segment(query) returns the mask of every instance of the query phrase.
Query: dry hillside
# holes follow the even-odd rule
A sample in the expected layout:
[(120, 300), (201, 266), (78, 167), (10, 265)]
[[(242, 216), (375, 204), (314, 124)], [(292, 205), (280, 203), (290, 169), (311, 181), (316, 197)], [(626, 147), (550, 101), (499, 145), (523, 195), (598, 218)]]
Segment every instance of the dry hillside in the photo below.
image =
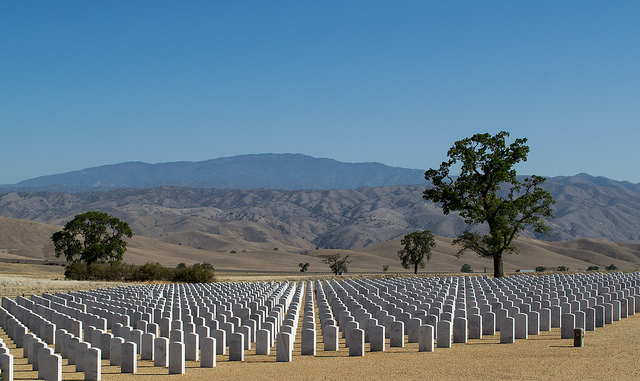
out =
[[(136, 236), (130, 241), (124, 261), (131, 263), (159, 262), (168, 266), (174, 266), (181, 262), (189, 264), (199, 262), (210, 262), (217, 270), (292, 272), (299, 271), (298, 264), (302, 262), (310, 262), (310, 272), (326, 272), (329, 268), (320, 261), (333, 253), (348, 254), (352, 260), (350, 272), (381, 272), (385, 264), (391, 273), (409, 273), (401, 267), (396, 253), (401, 247), (398, 239), (356, 250), (318, 249), (308, 249), (291, 246), (251, 242), (219, 236), (185, 233), (183, 239), (208, 239), (207, 249), (170, 243), (160, 239)], [(505, 256), (505, 270), (530, 269), (540, 265), (552, 269), (562, 265), (575, 270), (595, 265), (603, 268), (612, 263), (621, 269), (640, 269), (640, 244), (623, 244), (594, 240), (583, 240), (564, 242), (552, 242), (527, 239), (520, 239), (521, 254)], [(50, 240), (51, 234), (61, 227), (23, 220), (0, 217), (0, 259), (11, 260), (55, 260), (52, 244)], [(451, 245), (452, 238), (439, 237), (431, 258), (423, 272), (457, 272), (464, 263), (469, 263), (476, 272), (491, 271), (492, 261), (468, 254), (456, 259), (456, 248)]]
[[(428, 229), (441, 237), (454, 237), (467, 227), (457, 215), (444, 216), (440, 207), (422, 200), (422, 186), (395, 186), (380, 188), (365, 188), (345, 190), (317, 190), (295, 191), (263, 189), (245, 190), (166, 187), (151, 189), (121, 189), (112, 191), (75, 194), (41, 192), (37, 193), (12, 193), (0, 194), (0, 216), (61, 225), (77, 214), (91, 210), (107, 212), (128, 222), (138, 236), (161, 239), (165, 242), (213, 251), (223, 248), (230, 250), (240, 242), (250, 242), (263, 249), (273, 246), (289, 246), (309, 250), (319, 248), (357, 249), (399, 238), (412, 231)], [(617, 182), (601, 183), (590, 177), (576, 176), (571, 178), (549, 179), (547, 186), (557, 201), (554, 219), (548, 222), (552, 230), (551, 241), (565, 241), (590, 238), (613, 242), (640, 242), (640, 194), (636, 189)], [(526, 231), (521, 235), (526, 238), (543, 238)]]

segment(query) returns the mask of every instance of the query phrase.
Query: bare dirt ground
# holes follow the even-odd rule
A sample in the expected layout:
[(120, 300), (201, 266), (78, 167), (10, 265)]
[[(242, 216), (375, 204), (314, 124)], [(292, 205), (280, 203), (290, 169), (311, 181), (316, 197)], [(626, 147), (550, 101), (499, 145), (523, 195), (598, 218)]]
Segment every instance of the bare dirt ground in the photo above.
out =
[[(568, 380), (640, 380), (640, 313), (585, 334), (584, 348), (573, 348), (573, 339), (560, 339), (560, 332), (558, 328), (524, 340), (517, 340), (515, 344), (499, 344), (499, 335), (489, 336), (463, 344), (454, 344), (450, 349), (436, 348), (434, 352), (418, 352), (418, 343), (406, 344), (404, 348), (389, 348), (384, 352), (368, 352), (368, 346), (364, 357), (350, 357), (342, 341), (339, 352), (324, 352), (319, 335), (317, 356), (300, 356), (300, 334), (295, 346), (293, 361), (289, 363), (275, 362), (275, 347), (269, 356), (256, 356), (254, 350), (245, 351), (245, 362), (229, 362), (227, 356), (218, 355), (215, 369), (201, 369), (198, 362), (187, 362), (185, 375), (168, 375), (167, 368), (157, 368), (149, 361), (138, 361), (138, 373), (134, 375), (121, 375), (119, 367), (110, 366), (107, 359), (102, 361), (102, 380), (209, 380), (214, 378), (236, 380), (288, 380), (379, 379), (438, 380), (442, 379), (465, 380), (545, 380), (549, 379)], [(21, 273), (22, 269), (1, 269), (0, 282), (19, 282), (12, 286), (2, 285), (2, 294), (28, 294), (54, 291), (51, 287), (59, 287), (60, 291), (104, 287), (104, 284), (62, 281), (50, 281), (58, 276), (54, 270), (49, 275), (33, 273), (31, 279)], [(8, 345), (15, 358), (15, 380), (35, 380), (37, 375), (22, 356), (22, 349), (17, 349), (1, 330), (0, 336)], [(85, 374), (75, 371), (75, 367), (63, 360), (63, 379), (82, 380)], [(266, 276), (253, 274), (245, 277), (263, 280)], [(15, 287), (8, 293), (6, 287)]]

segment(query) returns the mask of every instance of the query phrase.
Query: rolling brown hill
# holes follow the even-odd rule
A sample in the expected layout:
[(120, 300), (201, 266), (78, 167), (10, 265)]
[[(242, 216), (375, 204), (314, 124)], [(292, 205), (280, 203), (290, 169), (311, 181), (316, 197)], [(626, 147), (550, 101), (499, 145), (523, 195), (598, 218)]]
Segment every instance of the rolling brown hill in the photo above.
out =
[[(85, 193), (19, 192), (0, 193), (0, 249), (5, 258), (55, 259), (49, 236), (77, 214), (91, 210), (106, 212), (129, 222), (136, 235), (129, 245), (128, 262), (139, 263), (155, 261), (168, 265), (180, 263), (208, 262), (217, 267), (231, 270), (268, 269), (275, 271), (296, 271), (298, 262), (310, 262), (312, 271), (325, 271), (326, 265), (321, 264), (322, 257), (336, 252), (349, 253), (354, 260), (353, 269), (357, 271), (379, 271), (385, 264), (393, 271), (402, 271), (395, 254), (400, 247), (399, 239), (409, 232), (428, 229), (441, 238), (428, 268), (434, 271), (458, 271), (462, 263), (469, 263), (477, 270), (492, 266), (491, 262), (469, 255), (457, 260), (451, 239), (468, 227), (457, 215), (444, 216), (438, 206), (421, 198), (424, 187), (419, 185), (334, 190), (210, 189), (175, 187), (162, 187), (150, 189), (123, 189)], [(636, 268), (640, 262), (637, 255), (640, 242), (640, 193), (637, 185), (584, 175), (548, 179), (545, 185), (557, 202), (554, 209), (555, 218), (548, 222), (553, 231), (550, 240), (538, 240), (535, 234), (525, 231), (520, 240), (523, 255), (507, 257), (504, 269), (564, 266), (585, 269), (591, 265), (606, 266), (612, 263), (621, 268)]]
[[(439, 207), (422, 199), (423, 185), (338, 190), (208, 189), (169, 187), (149, 189), (120, 189), (111, 191), (72, 194), (44, 192), (0, 193), (0, 216), (62, 225), (76, 214), (97, 209), (128, 221), (137, 235), (160, 239), (165, 242), (217, 251), (221, 245), (228, 250), (252, 243), (250, 248), (261, 247), (290, 246), (308, 250), (317, 248), (357, 249), (399, 238), (412, 231), (429, 229), (438, 236), (454, 237), (467, 228), (462, 219), (454, 215), (444, 216)], [(582, 175), (549, 179), (545, 185), (557, 202), (554, 208), (555, 218), (548, 222), (552, 229), (551, 241), (564, 241), (582, 239), (596, 239), (613, 242), (640, 242), (640, 194), (635, 185)], [(543, 238), (525, 230), (521, 236), (525, 238)]]
[[(328, 267), (320, 261), (333, 253), (348, 254), (353, 261), (349, 268), (351, 272), (381, 272), (383, 266), (388, 265), (390, 273), (407, 273), (411, 271), (402, 269), (396, 254), (401, 247), (398, 239), (355, 250), (317, 249), (307, 250), (292, 246), (280, 245), (277, 249), (271, 245), (213, 236), (200, 236), (192, 233), (179, 236), (183, 239), (208, 240), (209, 249), (200, 249), (182, 244), (169, 243), (159, 239), (137, 236), (130, 240), (125, 258), (127, 263), (142, 264), (148, 262), (159, 262), (167, 266), (176, 266), (180, 261), (188, 264), (207, 262), (219, 270), (269, 272), (298, 272), (298, 263), (310, 262), (310, 272), (328, 272)], [(640, 244), (614, 243), (591, 239), (561, 242), (551, 242), (522, 238), (518, 242), (522, 254), (505, 256), (505, 270), (509, 272), (519, 269), (534, 269), (537, 265), (552, 269), (563, 266), (576, 270), (595, 265), (603, 268), (613, 263), (620, 269), (640, 269)], [(56, 261), (50, 236), (61, 227), (0, 216), (0, 259), (16, 261), (26, 259)], [(492, 261), (467, 254), (459, 259), (455, 257), (457, 249), (451, 245), (452, 238), (438, 237), (430, 262), (422, 272), (457, 272), (464, 263), (469, 263), (476, 272), (491, 271)]]

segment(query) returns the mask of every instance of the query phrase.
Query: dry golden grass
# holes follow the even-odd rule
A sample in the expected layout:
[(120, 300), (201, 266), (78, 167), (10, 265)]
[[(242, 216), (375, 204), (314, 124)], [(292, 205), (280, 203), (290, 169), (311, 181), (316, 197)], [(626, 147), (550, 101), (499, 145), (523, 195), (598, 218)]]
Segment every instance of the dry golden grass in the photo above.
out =
[(18, 295), (26, 295), (48, 293), (66, 292), (101, 288), (116, 287), (125, 283), (105, 282), (87, 282), (64, 280), (64, 267), (48, 265), (24, 263), (0, 263), (0, 296), (14, 297)]

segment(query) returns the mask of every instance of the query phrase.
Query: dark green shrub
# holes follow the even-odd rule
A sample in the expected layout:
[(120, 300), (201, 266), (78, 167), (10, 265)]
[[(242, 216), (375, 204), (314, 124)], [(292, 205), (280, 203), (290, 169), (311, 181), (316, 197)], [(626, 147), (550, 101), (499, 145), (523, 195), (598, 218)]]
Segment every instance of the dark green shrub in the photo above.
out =
[(605, 268), (608, 271), (615, 271), (619, 269), (613, 264), (610, 265)]
[(137, 280), (145, 282), (146, 281), (160, 280), (163, 281), (169, 281), (171, 277), (171, 269), (169, 269), (156, 262), (157, 263), (147, 263), (140, 267), (138, 270)]
[(599, 270), (599, 266), (589, 266), (587, 269), (587, 271), (597, 271)]
[(88, 266), (89, 279), (93, 280), (114, 281), (136, 281), (137, 279), (138, 266), (126, 264), (119, 265), (105, 264), (99, 264), (95, 263)]
[(536, 272), (545, 272), (546, 270), (547, 269), (543, 266), (537, 266), (535, 269)]
[(167, 268), (158, 263), (146, 263), (145, 265), (139, 266), (125, 264), (121, 265), (99, 264), (95, 263), (87, 266), (84, 262), (75, 262), (66, 266), (65, 271), (65, 278), (73, 280), (91, 280), (114, 281), (146, 282), (151, 281), (177, 282), (192, 283), (209, 283), (215, 281), (215, 275), (213, 267), (209, 263), (201, 264), (197, 263), (188, 267), (184, 264), (180, 264), (177, 268)]
[(213, 271), (209, 269), (204, 268), (202, 264), (197, 263), (193, 265), (185, 268), (176, 269), (173, 280), (174, 282), (195, 283), (209, 283), (215, 281), (215, 275)]
[(73, 280), (88, 280), (88, 274), (87, 267), (86, 263), (77, 261), (79, 262), (74, 262), (70, 264), (65, 267), (65, 278)]
[(124, 265), (118, 265), (94, 263), (88, 265), (82, 262), (75, 262), (65, 266), (65, 278), (73, 280), (93, 280), (116, 281), (132, 281), (136, 280), (137, 267), (132, 265), (122, 264)]
[(460, 271), (463, 273), (472, 273), (473, 271), (473, 270), (469, 264), (463, 264), (461, 267)]
[(568, 267), (564, 266), (559, 266), (557, 269), (557, 271), (567, 271), (569, 270)]

